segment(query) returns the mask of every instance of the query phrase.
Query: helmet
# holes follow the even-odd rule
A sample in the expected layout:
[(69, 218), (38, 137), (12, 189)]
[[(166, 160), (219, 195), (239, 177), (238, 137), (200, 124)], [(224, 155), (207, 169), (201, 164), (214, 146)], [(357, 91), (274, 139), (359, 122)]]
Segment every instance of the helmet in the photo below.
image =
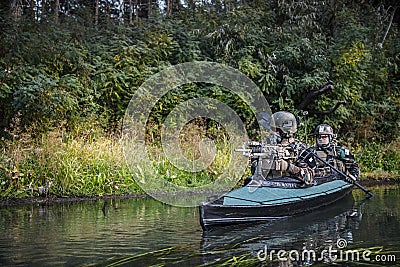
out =
[(316, 138), (316, 142), (318, 146), (322, 147), (326, 147), (330, 145), (330, 144), (333, 140), (335, 136), (333, 131), (332, 127), (327, 124), (320, 124), (315, 128), (314, 135)]
[(295, 132), (297, 132), (297, 120), (296, 118), (292, 113), (284, 111), (280, 111), (278, 112), (277, 112), (272, 115), (273, 121), (272, 126), (272, 130), (279, 133), (281, 137), (292, 137)]

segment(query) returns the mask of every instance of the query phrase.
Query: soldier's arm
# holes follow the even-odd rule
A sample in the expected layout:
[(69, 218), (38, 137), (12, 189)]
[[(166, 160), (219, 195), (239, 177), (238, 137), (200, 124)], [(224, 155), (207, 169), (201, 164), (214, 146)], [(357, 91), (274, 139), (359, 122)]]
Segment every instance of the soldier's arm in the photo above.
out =
[(315, 175), (313, 169), (312, 169), (308, 167), (301, 167), (286, 161), (287, 160), (281, 160), (280, 162), (281, 170), (283, 170), (293, 175), (298, 179), (308, 185), (312, 183)]
[(360, 168), (354, 157), (350, 151), (349, 150), (342, 147), (339, 147), (339, 154), (340, 158), (339, 159), (343, 161), (345, 166), (346, 170), (357, 179), (359, 179), (360, 172)]

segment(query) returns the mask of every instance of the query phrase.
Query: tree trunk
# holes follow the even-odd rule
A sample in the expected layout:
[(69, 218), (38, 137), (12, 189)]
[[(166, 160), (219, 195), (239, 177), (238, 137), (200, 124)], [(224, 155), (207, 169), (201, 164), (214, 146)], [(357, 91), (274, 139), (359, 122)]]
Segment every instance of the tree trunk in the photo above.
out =
[(388, 33), (393, 22), (393, 20), (397, 7), (395, 7), (392, 14), (390, 18), (389, 24), (387, 28), (381, 43), (379, 44), (382, 49), (383, 43), (384, 43)]
[(172, 13), (172, 0), (166, 0), (166, 12), (167, 16), (170, 16)]
[(109, 22), (110, 18), (111, 9), (110, 4), (110, 3), (108, 0), (106, 3), (106, 11), (105, 18), (106, 16), (106, 21)]
[(119, 17), (119, 21), (122, 25), (124, 22), (124, 0), (119, 0), (119, 10), (118, 13), (119, 11), (118, 19)]
[(55, 18), (55, 22), (58, 23), (59, 21), (60, 2), (61, 1), (57, 0), (55, 2), (55, 8), (54, 10), (55, 14), (54, 12)]
[(46, 12), (46, 0), (42, 0), (42, 7), (41, 16), (42, 18), (47, 15)]
[(133, 5), (132, 0), (129, 0), (129, 24), (132, 25), (133, 23)]
[(69, 16), (70, 14), (71, 7), (70, 2), (71, 1), (67, 1), (66, 8), (66, 16)]
[(96, 0), (95, 7), (95, 25), (98, 25), (99, 13), (99, 0)]
[(135, 16), (136, 24), (139, 24), (139, 4), (138, 0), (135, 0)]
[(148, 17), (149, 19), (152, 13), (152, 0), (148, 0)]
[(11, 13), (14, 19), (16, 19), (20, 17), (21, 17), (22, 13), (22, 9), (21, 2), (20, 0), (12, 0), (11, 3)]
[(30, 7), (31, 11), (30, 12), (30, 16), (34, 22), (36, 19), (35, 6), (36, 4), (34, 0), (31, 0), (30, 3)]

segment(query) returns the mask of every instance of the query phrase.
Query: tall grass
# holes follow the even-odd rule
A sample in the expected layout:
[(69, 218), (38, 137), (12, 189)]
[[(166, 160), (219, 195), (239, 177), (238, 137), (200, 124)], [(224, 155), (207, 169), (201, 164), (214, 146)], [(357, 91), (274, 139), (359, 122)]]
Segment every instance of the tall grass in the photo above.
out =
[(356, 159), (359, 163), (361, 167), (361, 171), (362, 177), (375, 178), (375, 179), (384, 178), (400, 178), (400, 138), (398, 138), (388, 143), (380, 144), (375, 142), (371, 142), (360, 145), (353, 151)]
[[(222, 174), (226, 174), (239, 183), (240, 178), (234, 170), (227, 167), (232, 161), (230, 142), (224, 134), (215, 139), (215, 153), (212, 163), (205, 169), (195, 172), (182, 170), (172, 164), (170, 160), (165, 157), (162, 146), (156, 142), (151, 143), (147, 146), (150, 163), (137, 161), (136, 165), (126, 161), (123, 152), (123, 144), (120, 137), (94, 130), (69, 136), (62, 130), (55, 130), (39, 136), (33, 137), (27, 133), (10, 133), (10, 138), (0, 140), (0, 198), (39, 196), (41, 187), (51, 183), (49, 194), (59, 196), (94, 196), (136, 194), (144, 194), (140, 181), (149, 181), (149, 175), (156, 176), (153, 188), (161, 193), (166, 193), (162, 187), (162, 183), (170, 183), (182, 187), (194, 188), (211, 184)], [(352, 150), (361, 167), (363, 177), (375, 178), (400, 177), (400, 138), (386, 144), (370, 143), (359, 145)], [(183, 156), (194, 161), (201, 156), (199, 145), (200, 140), (207, 138), (201, 125), (190, 125), (181, 135)], [(135, 157), (141, 158), (142, 154)]]
[(57, 131), (46, 134), (39, 139), (25, 138), (24, 142), (20, 140), (4, 141), (0, 158), (2, 172), (0, 176), (2, 197), (12, 197), (33, 196), (39, 194), (39, 187), (51, 183), (50, 193), (60, 196), (94, 196), (114, 194), (136, 193), (140, 192), (121, 154), (121, 144), (117, 139), (105, 136), (94, 139), (82, 138), (67, 138)]
[[(69, 136), (59, 129), (48, 133), (38, 138), (34, 138), (28, 134), (21, 135), (1, 142), (0, 162), (0, 198), (38, 196), (40, 192), (39, 188), (51, 183), (49, 194), (59, 196), (96, 196), (134, 194), (144, 194), (137, 181), (147, 179), (150, 173), (157, 176), (157, 181), (169, 182), (179, 186), (190, 187), (202, 186), (212, 183), (221, 173), (225, 172), (230, 158), (224, 150), (220, 148), (213, 162), (207, 169), (194, 173), (185, 171), (175, 167), (163, 154), (159, 145), (151, 144), (147, 147), (150, 155), (151, 163), (154, 172), (149, 172), (147, 163), (142, 166), (140, 162), (135, 166), (125, 160), (121, 138), (104, 134), (91, 134), (75, 136)], [(195, 142), (186, 142), (185, 156), (194, 159), (199, 157)], [(164, 189), (160, 188), (160, 193)], [(225, 146), (220, 144), (216, 146)]]

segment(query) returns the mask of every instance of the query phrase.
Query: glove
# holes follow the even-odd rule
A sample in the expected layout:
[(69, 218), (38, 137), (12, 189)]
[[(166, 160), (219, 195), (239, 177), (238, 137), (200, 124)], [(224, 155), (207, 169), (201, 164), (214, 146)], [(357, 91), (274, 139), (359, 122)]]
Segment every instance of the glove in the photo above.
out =
[(359, 181), (358, 177), (352, 174), (348, 174), (348, 177), (346, 177), (346, 181), (347, 180), (351, 182), (356, 182), (358, 179)]
[(289, 162), (288, 164), (288, 162), (284, 160), (280, 160), (279, 162), (279, 166), (280, 170), (285, 171), (287, 171), (290, 164)]
[(312, 184), (314, 176), (315, 176), (314, 170), (308, 167), (299, 167), (289, 163), (288, 170), (288, 172), (295, 175), (298, 179), (302, 181), (306, 184), (308, 185)]
[(310, 168), (306, 167), (308, 168), (302, 168), (301, 167), (300, 176), (299, 178), (303, 179), (304, 183), (308, 185), (310, 185), (313, 181), (313, 179), (315, 175), (314, 171)]

